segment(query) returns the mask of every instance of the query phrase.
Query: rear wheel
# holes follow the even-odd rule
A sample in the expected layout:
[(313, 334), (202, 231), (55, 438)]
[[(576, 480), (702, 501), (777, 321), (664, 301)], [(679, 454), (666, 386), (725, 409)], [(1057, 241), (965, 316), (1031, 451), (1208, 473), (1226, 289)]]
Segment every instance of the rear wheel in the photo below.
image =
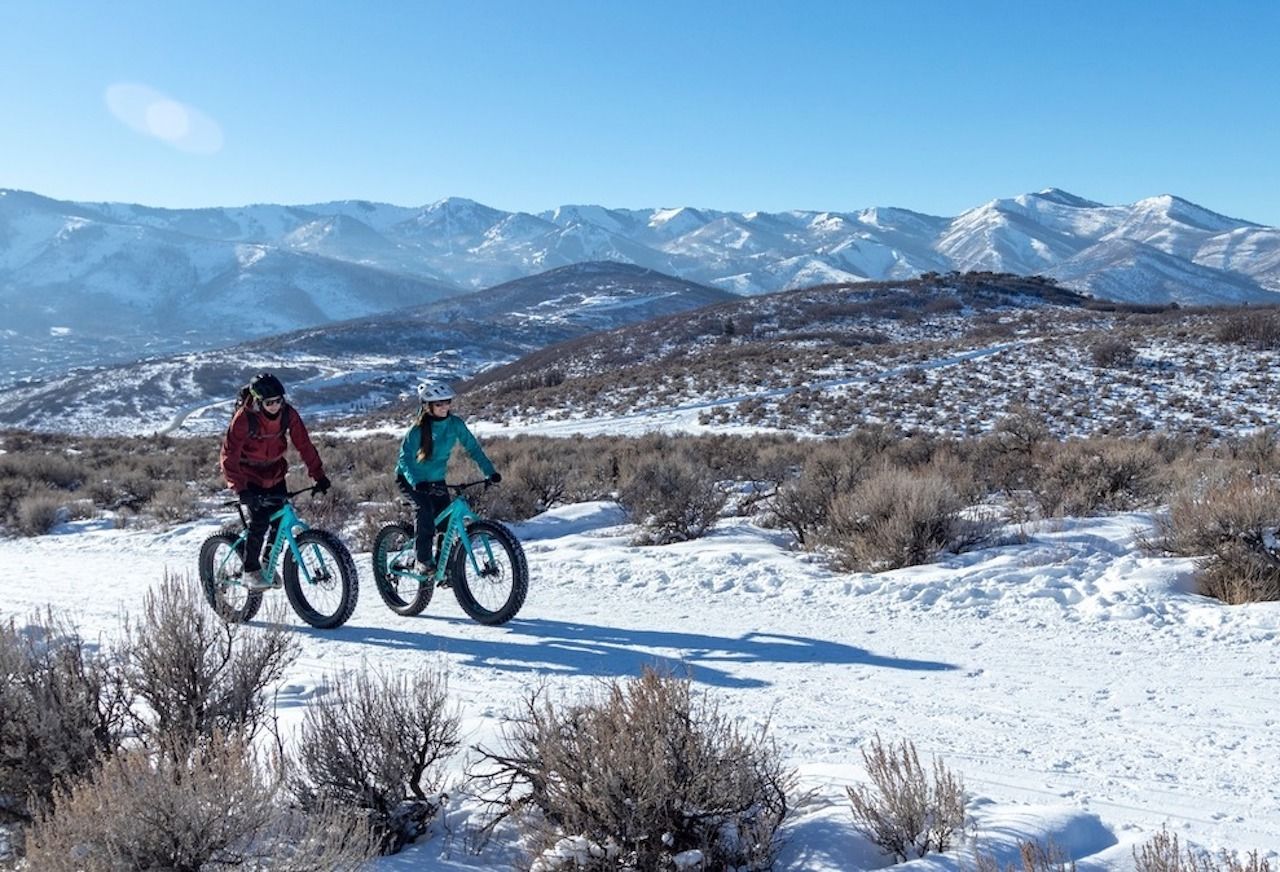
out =
[(358, 595), (358, 576), (354, 561), (349, 551), (336, 536), (324, 530), (308, 529), (296, 537), (304, 568), (299, 567), (291, 551), (287, 556), (283, 568), (285, 591), (295, 611), (306, 623), (321, 629), (337, 628), (347, 621), (354, 610)]
[(468, 525), (467, 534), (471, 541), (478, 572), (463, 548), (455, 547), (449, 562), (449, 576), (454, 593), (463, 611), (480, 624), (501, 625), (516, 615), (526, 598), (528, 586), (528, 569), (523, 549), (515, 535), (501, 523), (488, 520), (477, 520)]
[(253, 619), (262, 604), (262, 592), (247, 589), (241, 581), (242, 557), (236, 547), (240, 535), (238, 530), (225, 530), (211, 536), (202, 544), (199, 555), (198, 570), (206, 600), (220, 618), (229, 623), (242, 623)]
[(372, 555), (374, 578), (379, 593), (384, 602), (392, 611), (405, 616), (414, 616), (420, 614), (430, 602), (434, 588), (432, 580), (420, 581), (414, 577), (402, 573), (413, 568), (414, 558), (412, 546), (414, 539), (413, 526), (404, 522), (396, 522), (383, 527), (375, 537)]

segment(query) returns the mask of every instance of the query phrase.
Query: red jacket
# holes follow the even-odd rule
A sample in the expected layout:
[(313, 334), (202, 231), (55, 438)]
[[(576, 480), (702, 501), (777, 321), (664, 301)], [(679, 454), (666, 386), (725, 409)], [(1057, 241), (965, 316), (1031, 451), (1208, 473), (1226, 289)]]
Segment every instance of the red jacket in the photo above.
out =
[[(285, 456), (289, 440), (293, 443), (314, 481), (324, 477), (323, 466), (300, 415), (286, 404), (273, 421), (249, 403), (237, 410), (225, 435), (220, 454), (221, 470), (230, 488), (238, 492), (251, 485), (268, 488), (285, 480), (288, 464)], [(251, 436), (249, 416), (256, 418), (255, 433)], [(287, 434), (283, 424), (287, 409)]]

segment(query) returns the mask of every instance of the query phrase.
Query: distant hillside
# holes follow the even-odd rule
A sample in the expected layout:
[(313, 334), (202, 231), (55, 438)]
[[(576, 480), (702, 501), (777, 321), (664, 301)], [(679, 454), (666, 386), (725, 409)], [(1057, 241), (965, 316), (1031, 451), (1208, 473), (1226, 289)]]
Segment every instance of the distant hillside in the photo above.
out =
[(1058, 287), (1050, 280), (991, 273), (971, 273), (900, 282), (833, 285), (739, 300), (549, 346), (503, 367), (484, 371), (467, 384), (461, 408), (473, 419), (501, 424), (496, 430), (564, 435), (614, 432), (614, 428), (722, 432), (768, 429), (815, 435), (837, 435), (870, 425), (885, 425), (888, 435), (926, 434), (960, 436), (988, 432), (999, 419), (1024, 408), (1036, 412), (1061, 437), (1156, 432), (1199, 440), (1244, 434), (1275, 421), (1280, 413), (1270, 375), (1280, 363), (1280, 309), (1197, 309), (1103, 303)]
[(318, 416), (372, 409), (395, 401), (426, 376), (458, 379), (518, 358), (546, 344), (731, 299), (734, 295), (630, 265), (590, 263), (566, 267), (444, 302), (409, 308), (255, 340), (224, 349), (157, 356), (128, 364), (87, 369), (54, 376), (26, 379), (0, 391), (0, 425), (52, 430), (145, 433), (172, 427), (183, 432), (205, 432), (225, 426), (225, 403), (251, 373), (265, 369), (280, 373), (298, 404)]

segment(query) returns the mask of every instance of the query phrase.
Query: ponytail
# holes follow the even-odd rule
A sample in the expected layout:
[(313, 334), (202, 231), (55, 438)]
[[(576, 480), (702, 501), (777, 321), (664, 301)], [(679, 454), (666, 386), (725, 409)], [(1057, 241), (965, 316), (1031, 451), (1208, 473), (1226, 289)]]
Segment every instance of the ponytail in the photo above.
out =
[(420, 444), (416, 456), (419, 463), (426, 463), (433, 452), (433, 438), (431, 424), (432, 418), (429, 413), (428, 408), (424, 403), (421, 409), (417, 422), (420, 434)]

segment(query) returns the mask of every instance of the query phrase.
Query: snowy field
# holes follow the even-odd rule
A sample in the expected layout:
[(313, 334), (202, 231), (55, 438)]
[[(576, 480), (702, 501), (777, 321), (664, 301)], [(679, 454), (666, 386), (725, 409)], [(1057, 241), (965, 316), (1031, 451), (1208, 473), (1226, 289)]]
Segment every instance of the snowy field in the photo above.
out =
[[(541, 681), (562, 701), (590, 693), (605, 679), (635, 677), (647, 663), (688, 670), (697, 686), (749, 726), (768, 720), (786, 758), (816, 795), (787, 825), (779, 870), (855, 870), (892, 865), (855, 831), (844, 788), (865, 779), (859, 751), (871, 736), (914, 742), (924, 761), (935, 755), (966, 782), (978, 848), (1013, 863), (1018, 839), (1052, 840), (1085, 870), (1132, 870), (1132, 851), (1163, 827), (1205, 849), (1280, 849), (1280, 602), (1231, 608), (1192, 594), (1189, 561), (1143, 557), (1133, 546), (1134, 534), (1150, 528), (1145, 514), (1063, 522), (1029, 531), (1025, 541), (879, 575), (833, 572), (810, 556), (790, 549), (786, 536), (734, 518), (700, 542), (637, 549), (616, 505), (597, 503), (564, 507), (515, 527), (528, 552), (532, 589), (520, 615), (503, 628), (473, 624), (443, 590), (420, 618), (399, 618), (383, 606), (374, 588), (368, 554), (357, 554), (362, 595), (351, 621), (338, 631), (313, 631), (288, 613), (304, 652), (279, 689), (284, 728), (293, 729), (329, 673), (363, 663), (396, 671), (443, 664), (464, 718), (465, 745), (499, 746), (501, 720)], [(103, 521), (69, 524), (42, 538), (0, 541), (4, 596), (0, 617), (23, 619), (46, 604), (65, 609), (88, 635), (111, 633), (167, 570), (194, 579), (197, 549), (219, 518), (166, 531), (116, 531)], [(476, 805), (456, 791), (431, 838), (374, 865), (378, 871), (512, 869), (514, 843), (502, 838), (477, 857), (463, 848)], [(911, 869), (954, 870), (972, 867), (971, 842), (953, 852), (900, 865)]]

